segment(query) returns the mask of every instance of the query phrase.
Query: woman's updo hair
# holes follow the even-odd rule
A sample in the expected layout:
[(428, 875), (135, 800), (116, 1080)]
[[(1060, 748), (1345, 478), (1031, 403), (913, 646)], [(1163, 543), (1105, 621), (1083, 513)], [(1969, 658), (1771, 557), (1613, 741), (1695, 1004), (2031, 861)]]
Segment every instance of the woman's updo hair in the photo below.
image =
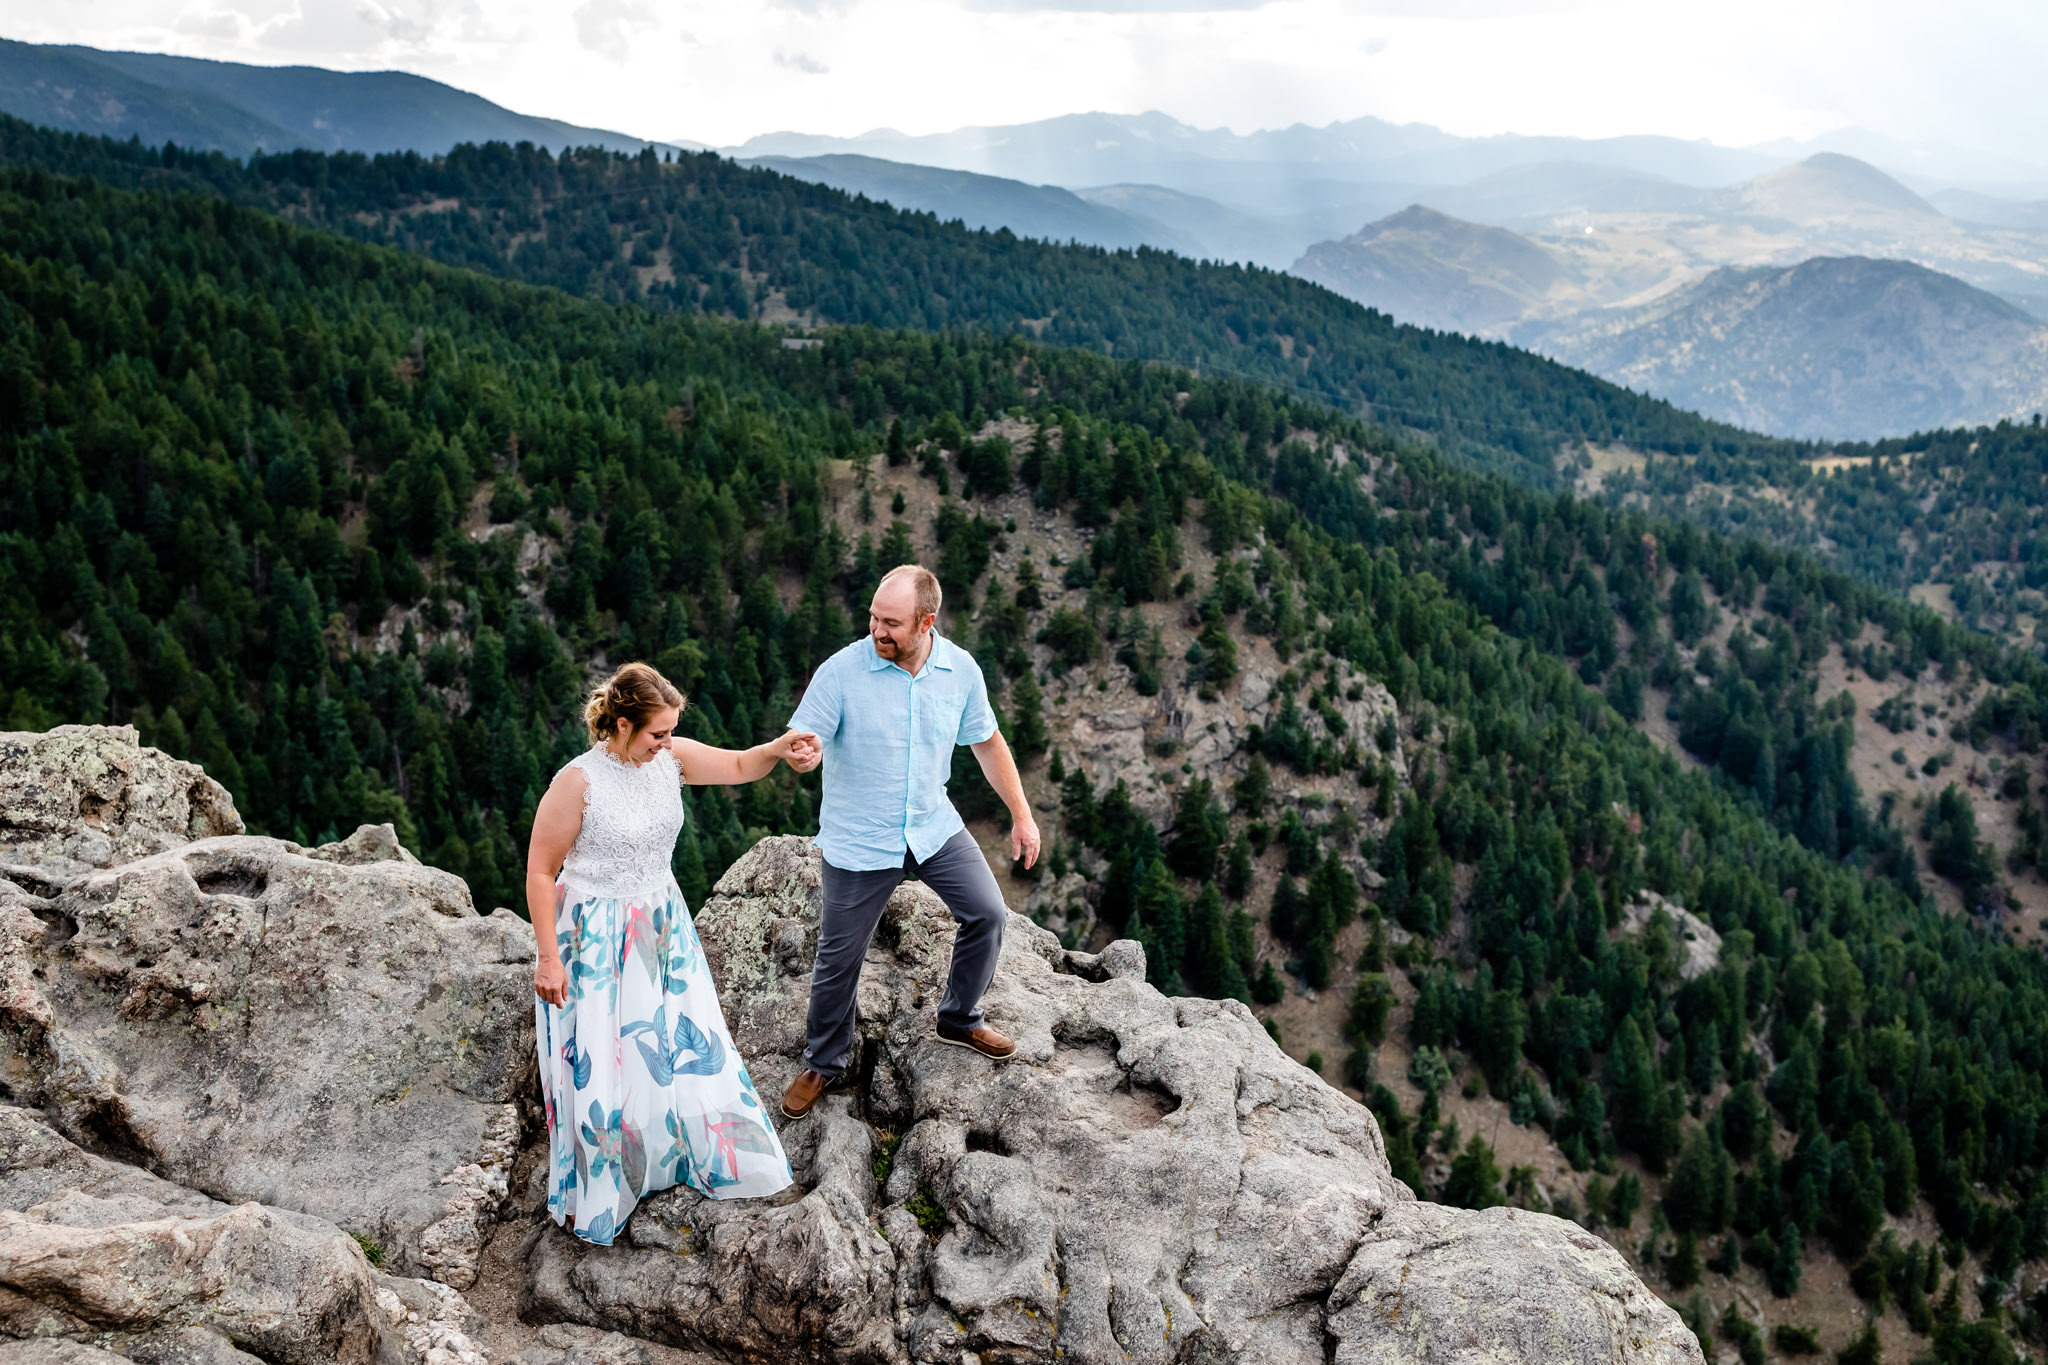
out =
[(645, 663), (631, 662), (622, 666), (589, 694), (584, 710), (584, 717), (593, 741), (603, 743), (615, 736), (619, 719), (630, 721), (629, 735), (642, 729), (657, 712), (670, 707), (681, 709), (685, 703), (684, 697), (660, 672)]

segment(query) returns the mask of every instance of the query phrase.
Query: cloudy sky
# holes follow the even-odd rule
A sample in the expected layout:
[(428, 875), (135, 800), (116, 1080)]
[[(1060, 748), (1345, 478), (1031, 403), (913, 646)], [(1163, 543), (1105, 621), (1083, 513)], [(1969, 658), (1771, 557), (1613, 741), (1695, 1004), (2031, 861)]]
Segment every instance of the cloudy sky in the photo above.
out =
[(1944, 142), (2037, 163), (2048, 158), (2048, 103), (2033, 96), (2048, 43), (2048, 4), (2020, 0), (1532, 0), (33, 0), (0, 0), (0, 35), (29, 41), (69, 42), (263, 63), (414, 71), (474, 91), (513, 109), (646, 136), (729, 144), (776, 129), (849, 135), (884, 125), (915, 133), (1092, 110), (1133, 113), (1155, 108), (1202, 127), (1260, 128), (1370, 116), (1432, 123), (1457, 133), (1670, 134), (1739, 145), (1857, 126), (1907, 140)]

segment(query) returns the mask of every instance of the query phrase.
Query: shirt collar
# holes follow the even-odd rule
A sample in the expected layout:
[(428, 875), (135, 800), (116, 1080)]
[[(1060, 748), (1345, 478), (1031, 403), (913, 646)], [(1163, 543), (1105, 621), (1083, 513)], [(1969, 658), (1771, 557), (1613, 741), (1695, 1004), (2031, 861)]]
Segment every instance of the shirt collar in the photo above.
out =
[[(927, 662), (929, 668), (952, 672), (956, 665), (955, 655), (956, 648), (948, 639), (939, 635), (934, 627), (932, 650)], [(875, 649), (872, 634), (865, 638), (868, 647), (867, 666), (870, 672), (893, 668), (903, 671), (892, 661), (883, 659)]]

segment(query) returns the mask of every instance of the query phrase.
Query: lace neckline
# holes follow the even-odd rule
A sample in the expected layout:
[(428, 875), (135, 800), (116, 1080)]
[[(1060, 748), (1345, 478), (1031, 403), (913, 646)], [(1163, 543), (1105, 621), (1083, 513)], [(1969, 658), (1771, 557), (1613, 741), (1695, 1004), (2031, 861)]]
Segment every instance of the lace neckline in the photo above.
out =
[(600, 743), (594, 746), (593, 753), (609, 761), (617, 767), (627, 772), (639, 772), (644, 771), (659, 759), (661, 751), (648, 761), (637, 763), (630, 763), (609, 748), (607, 744)]

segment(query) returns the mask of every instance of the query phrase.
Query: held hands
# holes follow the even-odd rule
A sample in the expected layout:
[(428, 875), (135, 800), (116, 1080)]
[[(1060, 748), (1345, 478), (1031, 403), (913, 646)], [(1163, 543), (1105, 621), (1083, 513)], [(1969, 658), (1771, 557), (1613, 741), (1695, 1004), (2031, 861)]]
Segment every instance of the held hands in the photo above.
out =
[(568, 980), (566, 970), (559, 959), (551, 955), (542, 954), (537, 964), (535, 974), (535, 992), (548, 1005), (560, 1007), (565, 1003)]
[(815, 733), (791, 731), (769, 742), (767, 746), (774, 757), (788, 764), (795, 772), (806, 773), (817, 767), (822, 760), (822, 748)]
[(1021, 860), (1026, 869), (1032, 868), (1039, 856), (1041, 844), (1040, 833), (1035, 821), (1028, 813), (1013, 823), (1010, 840), (1013, 860)]

